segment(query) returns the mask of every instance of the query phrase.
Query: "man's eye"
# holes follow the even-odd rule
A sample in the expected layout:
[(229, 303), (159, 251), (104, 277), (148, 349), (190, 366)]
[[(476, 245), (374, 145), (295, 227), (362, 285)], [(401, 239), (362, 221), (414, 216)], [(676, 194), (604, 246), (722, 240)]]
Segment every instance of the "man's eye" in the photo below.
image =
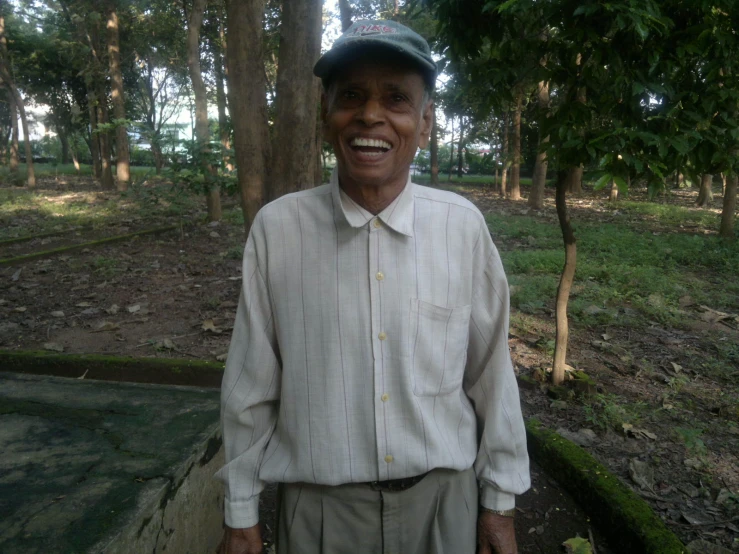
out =
[(392, 95), (391, 96), (391, 100), (395, 103), (405, 102), (405, 98), (403, 95), (399, 94), (394, 94)]
[(357, 98), (358, 96), (356, 92), (352, 91), (345, 91), (342, 93), (342, 97), (347, 100), (352, 100)]

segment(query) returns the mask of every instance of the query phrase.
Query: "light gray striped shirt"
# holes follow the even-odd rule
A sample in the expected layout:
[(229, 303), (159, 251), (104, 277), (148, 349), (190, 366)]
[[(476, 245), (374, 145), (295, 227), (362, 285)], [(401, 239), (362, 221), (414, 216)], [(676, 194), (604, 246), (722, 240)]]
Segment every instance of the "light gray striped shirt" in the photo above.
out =
[(330, 485), (402, 478), (422, 474), (434, 468), (466, 469), (474, 465), (481, 487), (481, 504), (492, 509), (513, 508), (516, 496), (530, 487), (525, 435), (517, 387), (508, 347), (509, 292), (501, 261), (480, 211), (461, 196), (409, 183), (400, 195), (377, 217), (364, 210), (340, 190), (335, 172), (330, 184), (285, 196), (265, 206), (256, 216), (243, 255), (243, 285), (222, 387), (222, 420), (227, 464), (216, 475), (226, 484), (226, 524), (241, 529), (258, 523), (258, 497), (265, 481), (302, 482)]

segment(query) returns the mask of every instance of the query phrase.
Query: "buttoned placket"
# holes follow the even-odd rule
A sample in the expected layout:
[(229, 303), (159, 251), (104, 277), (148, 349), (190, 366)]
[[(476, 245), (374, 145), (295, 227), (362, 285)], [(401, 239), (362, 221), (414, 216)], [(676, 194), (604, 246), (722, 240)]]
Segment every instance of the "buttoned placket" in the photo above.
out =
[(388, 451), (388, 441), (386, 421), (389, 397), (386, 391), (385, 358), (384, 354), (387, 347), (388, 336), (385, 327), (383, 304), (384, 297), (383, 290), (385, 275), (382, 265), (383, 255), (383, 240), (387, 240), (387, 231), (383, 223), (379, 218), (375, 217), (369, 223), (369, 261), (370, 299), (372, 318), (374, 373), (375, 407), (375, 419), (379, 476), (381, 480), (390, 479), (394, 458), (393, 453)]

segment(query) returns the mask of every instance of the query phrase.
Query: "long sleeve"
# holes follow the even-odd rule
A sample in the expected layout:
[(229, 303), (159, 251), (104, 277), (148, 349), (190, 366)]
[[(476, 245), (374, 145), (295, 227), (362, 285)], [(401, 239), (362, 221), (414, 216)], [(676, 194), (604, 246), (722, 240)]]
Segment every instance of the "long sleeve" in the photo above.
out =
[(479, 447), (474, 466), (481, 488), (481, 506), (496, 510), (509, 509), (515, 507), (515, 495), (525, 492), (530, 486), (529, 465), (524, 424), (520, 404), (519, 394), (508, 345), (509, 307), (509, 290), (502, 263), (484, 222), (475, 253), (473, 281), (473, 296), (468, 354), (465, 376), (465, 391), (474, 405), (478, 427)]
[(258, 475), (264, 453), (276, 424), (281, 383), (281, 372), (270, 293), (264, 270), (266, 251), (262, 221), (258, 214), (252, 227), (243, 256), (242, 288), (222, 385), (221, 414), (225, 452), (225, 465), (215, 476), (225, 484), (225, 522), (231, 528), (246, 528), (258, 523), (258, 497), (264, 486)]

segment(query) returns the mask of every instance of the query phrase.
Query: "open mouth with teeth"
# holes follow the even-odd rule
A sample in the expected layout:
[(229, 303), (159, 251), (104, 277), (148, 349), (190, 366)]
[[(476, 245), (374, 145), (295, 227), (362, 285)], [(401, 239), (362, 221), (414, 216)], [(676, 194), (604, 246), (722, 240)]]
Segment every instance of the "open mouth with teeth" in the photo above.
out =
[(350, 141), (350, 145), (353, 151), (367, 157), (372, 158), (378, 157), (392, 149), (392, 145), (384, 140), (356, 137)]

